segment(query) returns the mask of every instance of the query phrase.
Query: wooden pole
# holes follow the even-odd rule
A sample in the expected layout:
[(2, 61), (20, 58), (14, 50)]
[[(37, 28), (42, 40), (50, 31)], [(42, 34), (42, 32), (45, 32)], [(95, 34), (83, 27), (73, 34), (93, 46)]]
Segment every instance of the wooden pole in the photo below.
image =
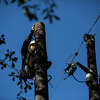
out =
[[(94, 35), (85, 34), (84, 37), (85, 43), (86, 41), (87, 51), (87, 56), (88, 66), (89, 70), (96, 74), (98, 77), (97, 69), (96, 60), (95, 47), (95, 39)], [(92, 87), (87, 86), (89, 87), (89, 100), (100, 100), (99, 86), (98, 82), (98, 78), (94, 76), (93, 77), (93, 81), (91, 81)]]

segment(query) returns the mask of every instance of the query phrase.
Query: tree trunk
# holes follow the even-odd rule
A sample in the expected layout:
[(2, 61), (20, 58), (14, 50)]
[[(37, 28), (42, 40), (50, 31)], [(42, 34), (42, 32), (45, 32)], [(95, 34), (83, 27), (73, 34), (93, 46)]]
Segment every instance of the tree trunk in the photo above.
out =
[(36, 44), (36, 46), (38, 49), (39, 54), (36, 56), (38, 59), (37, 63), (34, 64), (36, 65), (34, 65), (36, 69), (35, 72), (34, 82), (35, 88), (35, 100), (49, 100), (48, 95), (48, 86), (47, 71), (47, 64), (46, 66), (47, 60), (47, 56), (46, 47), (45, 32), (45, 25), (41, 22), (36, 23), (33, 27), (34, 33), (35, 34), (33, 34), (35, 38)]

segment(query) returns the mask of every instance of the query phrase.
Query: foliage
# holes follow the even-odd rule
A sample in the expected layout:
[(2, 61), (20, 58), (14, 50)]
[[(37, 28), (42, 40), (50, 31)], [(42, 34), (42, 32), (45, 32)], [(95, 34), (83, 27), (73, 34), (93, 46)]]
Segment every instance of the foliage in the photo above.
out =
[[(15, 68), (15, 66), (17, 62), (18, 59), (15, 55), (15, 51), (10, 51), (9, 49), (5, 50), (5, 51), (4, 55), (2, 52), (0, 52), (0, 54), (2, 58), (0, 58), (0, 66), (1, 70), (3, 70), (7, 68), (8, 67), (9, 67), (14, 70), (10, 72), (12, 73), (8, 74), (12, 79), (12, 81), (15, 81), (16, 79), (17, 85), (17, 87), (18, 85), (20, 89), (18, 93), (17, 94), (17, 100), (26, 100), (26, 98), (22, 96), (23, 93), (27, 93), (27, 91), (32, 89), (33, 82), (30, 80), (31, 81), (27, 80), (23, 80), (19, 77), (17, 76), (19, 76), (19, 72), (18, 69)], [(2, 47), (5, 43), (6, 45), (5, 36), (3, 33), (0, 37), (0, 47), (2, 44)], [(1, 51), (1, 48), (0, 50)]]
[[(25, 16), (31, 21), (33, 20), (38, 21), (40, 19), (40, 15), (41, 16), (43, 20), (47, 20), (51, 23), (53, 23), (54, 20), (60, 20), (60, 18), (55, 14), (55, 10), (57, 6), (55, 2), (51, 0), (44, 0), (42, 1), (43, 5), (39, 3), (41, 2), (37, 1), (39, 2), (34, 2), (38, 0), (33, 1), (35, 0), (0, 0), (0, 4), (4, 3), (7, 7), (8, 6), (11, 4), (17, 4), (18, 7), (22, 8), (23, 11)], [(17, 94), (17, 100), (27, 100), (25, 99), (27, 98), (23, 97), (23, 93), (27, 93), (29, 89), (30, 90), (31, 90), (33, 85), (33, 80), (24, 80), (19, 77), (20, 70), (19, 72), (19, 70), (15, 68), (18, 58), (15, 55), (15, 51), (10, 51), (10, 49), (6, 49), (5, 52), (3, 49), (4, 53), (1, 52), (2, 49), (0, 47), (0, 56), (1, 54), (0, 62), (0, 66), (1, 70), (5, 70), (6, 68), (10, 68), (14, 70), (9, 74), (8, 74), (12, 79), (12, 81), (17, 82), (17, 85), (20, 89), (18, 93)], [(0, 37), (0, 46), (2, 46), (6, 45), (5, 36), (3, 33)]]
[(0, 37), (0, 45), (5, 44), (5, 38), (3, 33)]
[(57, 6), (55, 2), (51, 0), (45, 0), (41, 1), (45, 4), (44, 5), (43, 7), (41, 3), (40, 5), (39, 0), (38, 2), (34, 2), (37, 0), (33, 1), (35, 0), (9, 0), (9, 3), (8, 0), (0, 0), (1, 1), (5, 3), (6, 5), (13, 4), (17, 3), (18, 7), (21, 7), (24, 11), (24, 15), (28, 17), (27, 18), (31, 21), (33, 20), (38, 21), (41, 15), (43, 20), (47, 20), (51, 23), (53, 23), (54, 19), (56, 20), (60, 20), (60, 18), (55, 14), (55, 10), (56, 6)]
[[(2, 70), (8, 66), (11, 66), (13, 68), (15, 67), (15, 62), (17, 62), (17, 57), (14, 56), (15, 53), (15, 51), (11, 51), (8, 49), (5, 52), (7, 52), (4, 54), (4, 58), (0, 58), (0, 66)], [(0, 46), (6, 44), (5, 37), (4, 34), (3, 34), (0, 36)], [(0, 54), (3, 55), (3, 54)], [(10, 62), (10, 63), (7, 63)], [(1, 51), (1, 50), (0, 50)], [(1, 52), (0, 52), (1, 53)], [(9, 65), (10, 64), (10, 65)]]

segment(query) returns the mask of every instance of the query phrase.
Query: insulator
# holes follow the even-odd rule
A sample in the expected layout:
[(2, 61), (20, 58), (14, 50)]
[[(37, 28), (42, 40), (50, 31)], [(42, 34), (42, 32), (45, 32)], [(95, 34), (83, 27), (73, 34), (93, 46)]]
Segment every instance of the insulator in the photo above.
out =
[(72, 62), (71, 61), (71, 65), (72, 69), (77, 69), (76, 65)]
[(68, 67), (65, 68), (65, 72), (69, 72), (70, 67), (71, 69), (71, 64), (68, 64)]
[(87, 73), (86, 76), (86, 81), (93, 81), (94, 79), (93, 75), (91, 73)]

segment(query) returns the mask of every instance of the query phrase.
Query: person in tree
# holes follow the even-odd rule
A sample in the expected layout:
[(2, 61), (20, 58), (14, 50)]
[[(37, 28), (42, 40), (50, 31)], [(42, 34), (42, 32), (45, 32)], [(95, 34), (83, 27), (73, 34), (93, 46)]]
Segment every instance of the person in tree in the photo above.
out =
[(46, 49), (45, 46), (44, 48), (42, 44), (46, 45), (46, 43), (44, 41), (44, 36), (41, 34), (45, 31), (44, 30), (43, 28), (45, 27), (39, 27), (41, 26), (45, 26), (41, 24), (44, 24), (40, 22), (39, 22), (33, 26), (31, 31), (30, 33), (23, 43), (21, 50), (22, 60), (22, 68), (20, 74), (20, 75), (22, 78), (31, 79), (34, 77), (36, 69), (40, 68), (38, 67), (43, 67), (48, 69), (51, 65), (51, 62), (49, 61), (47, 61)]
[(34, 31), (32, 30), (31, 32), (23, 43), (21, 50), (22, 62), (22, 68), (20, 74), (21, 77), (26, 78), (31, 78), (35, 75), (31, 75), (35, 73), (31, 72), (33, 71), (33, 67), (34, 67), (33, 63), (35, 54), (35, 50), (36, 46), (35, 40), (31, 40), (33, 39), (33, 35)]

